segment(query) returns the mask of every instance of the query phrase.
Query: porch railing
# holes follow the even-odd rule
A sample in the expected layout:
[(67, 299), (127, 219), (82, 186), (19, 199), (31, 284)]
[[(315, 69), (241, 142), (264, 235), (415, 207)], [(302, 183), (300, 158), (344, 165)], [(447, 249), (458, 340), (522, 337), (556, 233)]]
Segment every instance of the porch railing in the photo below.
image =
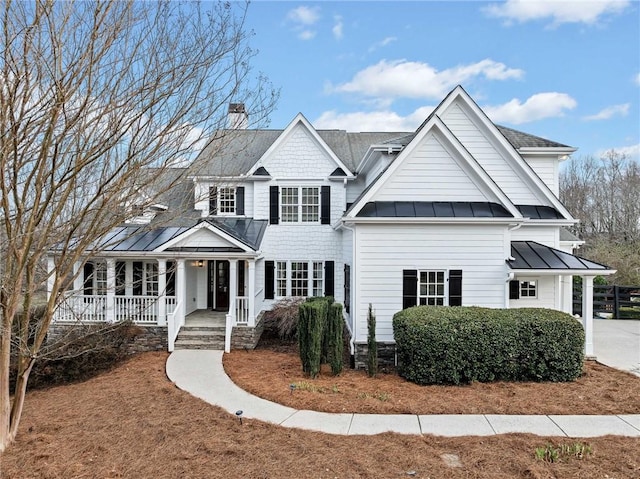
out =
[[(158, 296), (115, 296), (111, 298), (100, 295), (87, 295), (67, 294), (59, 303), (55, 312), (54, 321), (63, 322), (71, 322), (75, 321), (90, 322), (120, 321), (129, 320), (141, 324), (158, 324)], [(176, 297), (165, 297), (167, 316), (176, 310)]]
[[(173, 352), (176, 339), (182, 326), (185, 324), (185, 319), (184, 315), (177, 313), (180, 311), (181, 303), (179, 302), (177, 303), (174, 301), (173, 311), (167, 313), (168, 342), (168, 348), (169, 352)], [(166, 309), (169, 309), (168, 305)]]
[(249, 322), (249, 297), (236, 297), (236, 324), (241, 325), (247, 325)]

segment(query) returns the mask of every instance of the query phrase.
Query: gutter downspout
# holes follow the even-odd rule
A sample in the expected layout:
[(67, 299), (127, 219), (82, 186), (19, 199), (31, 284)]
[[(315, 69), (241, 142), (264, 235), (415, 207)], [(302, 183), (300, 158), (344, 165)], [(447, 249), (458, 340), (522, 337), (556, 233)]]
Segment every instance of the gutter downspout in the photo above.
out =
[[(351, 338), (349, 343), (350, 349), (350, 353), (352, 356), (355, 355), (355, 342), (357, 326), (357, 322), (354, 317), (355, 309), (357, 302), (355, 299), (357, 296), (357, 288), (353, 288), (355, 282), (350, 279), (350, 283), (354, 292), (352, 295), (354, 301), (351, 302), (351, 312), (350, 314), (353, 320), (352, 325)], [(357, 270), (356, 265), (356, 242), (355, 240), (356, 236), (356, 232), (354, 228), (347, 226), (343, 219), (340, 226), (352, 232), (352, 268), (350, 272), (352, 277)]]

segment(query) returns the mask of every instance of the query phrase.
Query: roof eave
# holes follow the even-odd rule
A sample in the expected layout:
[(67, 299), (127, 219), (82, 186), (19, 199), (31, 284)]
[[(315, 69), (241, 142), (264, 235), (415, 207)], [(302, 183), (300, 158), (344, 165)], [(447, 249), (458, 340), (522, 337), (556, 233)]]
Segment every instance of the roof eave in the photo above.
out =
[(602, 275), (606, 276), (614, 274), (618, 271), (617, 270), (609, 269), (541, 269), (514, 269), (510, 268), (510, 271), (516, 274), (529, 275), (569, 275), (592, 276), (597, 276)]

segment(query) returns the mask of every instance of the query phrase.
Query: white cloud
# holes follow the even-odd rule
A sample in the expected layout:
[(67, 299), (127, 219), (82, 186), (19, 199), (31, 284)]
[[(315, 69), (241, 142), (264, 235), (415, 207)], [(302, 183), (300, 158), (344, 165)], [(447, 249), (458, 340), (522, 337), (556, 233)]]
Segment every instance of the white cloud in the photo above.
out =
[(630, 106), (629, 102), (625, 104), (613, 105), (605, 108), (596, 114), (584, 117), (584, 120), (590, 121), (599, 120), (606, 120), (618, 115), (621, 116), (627, 116)]
[(534, 121), (546, 118), (563, 116), (566, 110), (571, 110), (577, 106), (577, 102), (570, 96), (564, 93), (550, 92), (534, 94), (523, 103), (518, 99), (513, 99), (502, 105), (481, 107), (493, 122), (502, 123), (520, 124)]
[(502, 80), (523, 78), (524, 70), (508, 68), (502, 63), (496, 62), (490, 59), (486, 59), (479, 62), (467, 65), (463, 65), (440, 71), (425, 63), (402, 60), (390, 61), (383, 60), (360, 71), (348, 82), (331, 88), (332, 92), (351, 93), (356, 93), (371, 97), (386, 98), (395, 98), (400, 97), (441, 99), (454, 87), (459, 84), (466, 83), (476, 77), (483, 77), (490, 80)]
[(369, 52), (372, 52), (389, 44), (393, 42), (397, 41), (397, 37), (386, 37), (382, 40), (373, 44), (370, 48), (369, 46)]
[(339, 113), (334, 110), (323, 112), (317, 120), (313, 122), (314, 127), (320, 129), (343, 129), (349, 131), (414, 131), (425, 120), (435, 107), (433, 106), (425, 106), (418, 109), (408, 115), (403, 117), (392, 111), (386, 110), (382, 111), (366, 112)]
[(335, 16), (334, 17), (334, 25), (332, 29), (332, 32), (335, 39), (339, 40), (343, 38), (343, 24), (342, 17), (338, 15), (337, 15)]
[(638, 73), (635, 77), (634, 79), (636, 84), (639, 86), (640, 86), (640, 73)]
[(293, 24), (293, 30), (297, 32), (298, 39), (309, 40), (315, 37), (316, 31), (310, 28), (312, 26), (320, 19), (320, 9), (317, 7), (311, 7), (301, 6), (289, 11), (286, 17), (289, 22)]
[(553, 0), (507, 0), (506, 2), (492, 4), (483, 9), (487, 15), (505, 19), (509, 23), (514, 21), (521, 23), (530, 21), (550, 19), (553, 25), (558, 25), (564, 23), (582, 23), (592, 25), (597, 23), (605, 16), (611, 14), (618, 14), (624, 10), (631, 4), (630, 0), (563, 0), (559, 1)]
[(311, 7), (301, 6), (291, 10), (287, 14), (287, 19), (292, 22), (299, 25), (305, 25), (307, 26), (315, 24), (320, 18), (319, 9), (318, 7)]

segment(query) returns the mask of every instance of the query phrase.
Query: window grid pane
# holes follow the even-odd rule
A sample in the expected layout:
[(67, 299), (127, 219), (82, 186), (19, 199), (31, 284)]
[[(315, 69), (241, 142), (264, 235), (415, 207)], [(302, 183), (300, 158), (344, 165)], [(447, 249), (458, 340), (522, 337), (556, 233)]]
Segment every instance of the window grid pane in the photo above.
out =
[(218, 214), (235, 214), (235, 188), (227, 187), (219, 188), (218, 195)]
[(153, 296), (158, 296), (158, 267), (157, 263), (145, 263), (146, 275), (146, 295)]
[(423, 305), (445, 305), (445, 271), (421, 271), (419, 274), (419, 289), (418, 287), (419, 296), (418, 304)]
[(298, 188), (288, 187), (283, 187), (281, 190), (281, 222), (298, 222)]
[(520, 296), (522, 297), (537, 298), (537, 283), (534, 279), (533, 281), (520, 281)]
[(302, 216), (301, 222), (317, 222), (319, 219), (319, 188), (315, 187), (302, 187), (302, 194), (301, 208)]
[(308, 263), (304, 262), (291, 262), (291, 296), (300, 296), (304, 297), (308, 296)]
[(313, 296), (318, 297), (323, 296), (323, 270), (324, 270), (322, 262), (313, 262)]
[(107, 267), (106, 263), (99, 262), (95, 264), (95, 283), (96, 295), (107, 295)]
[(276, 268), (277, 274), (277, 296), (283, 297), (287, 296), (287, 263), (279, 261)]

